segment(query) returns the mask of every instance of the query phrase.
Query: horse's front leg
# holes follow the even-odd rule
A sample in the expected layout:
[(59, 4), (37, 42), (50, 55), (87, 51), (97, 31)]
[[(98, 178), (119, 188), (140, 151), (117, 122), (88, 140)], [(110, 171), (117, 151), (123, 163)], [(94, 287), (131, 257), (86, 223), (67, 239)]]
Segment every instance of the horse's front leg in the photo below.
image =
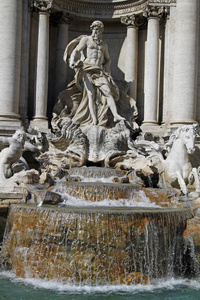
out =
[(180, 186), (180, 190), (184, 193), (183, 194), (187, 195), (188, 194), (188, 190), (185, 182), (182, 176), (180, 171), (176, 171), (176, 174), (178, 182)]
[(189, 175), (188, 178), (189, 184), (193, 185), (191, 184), (195, 183), (196, 192), (199, 193), (200, 193), (200, 183), (199, 176), (197, 168), (192, 168), (192, 170)]

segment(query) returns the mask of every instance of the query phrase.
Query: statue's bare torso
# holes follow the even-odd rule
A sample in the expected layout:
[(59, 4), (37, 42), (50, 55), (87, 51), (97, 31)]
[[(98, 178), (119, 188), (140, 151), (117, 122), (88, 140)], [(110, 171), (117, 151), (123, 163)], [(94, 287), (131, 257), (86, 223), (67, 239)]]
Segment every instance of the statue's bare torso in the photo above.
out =
[(101, 40), (98, 44), (93, 40), (92, 36), (88, 36), (82, 38), (75, 50), (74, 57), (72, 57), (71, 64), (74, 65), (77, 59), (77, 54), (81, 52), (82, 51), (86, 50), (85, 52), (86, 56), (85, 63), (102, 68), (104, 63), (105, 65), (110, 64), (110, 58), (108, 52), (107, 45), (102, 41)]
[(87, 38), (87, 49), (86, 58), (85, 62), (89, 64), (97, 66), (102, 67), (104, 60), (105, 45), (102, 41), (100, 45), (99, 45), (94, 42), (91, 36)]

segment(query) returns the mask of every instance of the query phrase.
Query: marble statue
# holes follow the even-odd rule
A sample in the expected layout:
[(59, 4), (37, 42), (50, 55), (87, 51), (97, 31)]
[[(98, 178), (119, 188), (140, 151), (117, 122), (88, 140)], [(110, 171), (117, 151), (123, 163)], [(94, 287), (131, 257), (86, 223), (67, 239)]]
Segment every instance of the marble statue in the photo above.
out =
[(197, 125), (186, 125), (178, 128), (170, 137), (169, 141), (165, 144), (166, 154), (167, 158), (162, 161), (163, 170), (162, 177), (164, 176), (164, 184), (169, 185), (173, 185), (174, 182), (178, 181), (180, 189), (183, 193), (187, 195), (188, 193), (187, 185), (189, 178), (193, 177), (195, 181), (196, 188), (196, 192), (200, 192), (200, 184), (196, 168), (193, 168), (190, 159), (189, 155), (193, 154), (195, 150), (195, 141), (196, 135)]
[(164, 143), (164, 140), (158, 137), (157, 136), (157, 140), (150, 139), (146, 139), (145, 135), (149, 135), (144, 133), (143, 138), (138, 139), (133, 143), (137, 149), (143, 149), (148, 154), (145, 158), (149, 161), (149, 165), (157, 168), (159, 175), (159, 181), (158, 185), (162, 188), (166, 188), (175, 187), (181, 190), (182, 193), (186, 195), (188, 194), (187, 183), (193, 184), (194, 182), (196, 188), (196, 192), (199, 193), (200, 191), (200, 184), (198, 172), (197, 168), (193, 167), (190, 161), (190, 155), (194, 154), (195, 148), (195, 140), (197, 133), (197, 124), (192, 125), (185, 125), (180, 127), (172, 133), (170, 137), (168, 142)]
[(9, 145), (9, 146), (3, 149), (0, 153), (0, 180), (6, 179), (10, 178), (13, 174), (12, 169), (12, 164), (18, 161), (19, 159), (22, 155), (22, 151), (25, 143), (26, 137), (26, 136), (25, 132), (21, 130), (17, 130), (13, 135), (12, 137), (0, 137), (0, 141), (1, 143)]
[[(110, 74), (110, 56), (109, 56), (107, 44), (103, 42), (102, 37), (104, 26), (101, 21), (94, 21), (91, 26), (92, 34), (89, 36), (80, 36), (71, 42), (67, 47), (64, 54), (64, 61), (69, 64), (70, 67), (75, 70), (75, 77), (73, 82), (60, 96), (59, 101), (54, 109), (54, 114), (60, 105), (61, 107), (63, 101), (62, 99), (67, 97), (67, 94), (73, 93), (72, 102), (72, 108), (70, 116), (72, 120), (80, 123), (81, 128), (88, 126), (90, 124), (102, 126), (106, 126), (108, 119), (108, 107), (113, 115), (114, 122), (118, 122), (124, 118), (117, 113), (116, 101), (119, 99), (119, 91)], [(63, 105), (62, 115), (67, 109), (67, 107)]]
[[(94, 21), (91, 26), (92, 34), (89, 36), (81, 36), (70, 42), (65, 51), (64, 56), (64, 60), (75, 72), (74, 80), (58, 95), (58, 100), (53, 110), (53, 117), (51, 122), (52, 128), (52, 132), (48, 137), (50, 147), (48, 153), (41, 155), (40, 160), (45, 158), (52, 163), (57, 162), (61, 167), (70, 166), (79, 166), (83, 165), (88, 161), (95, 162), (100, 162), (106, 166), (110, 166), (110, 160), (115, 156), (122, 156), (128, 149), (128, 143), (134, 131), (138, 131), (139, 127), (136, 121), (138, 112), (135, 100), (128, 95), (129, 91), (129, 86), (127, 82), (122, 80), (117, 80), (114, 82), (110, 74), (110, 58), (107, 45), (103, 42), (102, 37), (104, 26), (101, 21)], [(57, 160), (58, 156), (61, 160)]]
[(0, 180), (9, 179), (15, 173), (15, 169), (21, 170), (24, 169), (16, 165), (20, 161), (23, 165), (25, 169), (28, 169), (28, 165), (26, 161), (22, 156), (24, 151), (30, 151), (35, 153), (39, 153), (42, 148), (42, 138), (41, 133), (37, 129), (29, 128), (27, 133), (24, 131), (19, 129), (10, 137), (0, 137), (0, 142), (4, 147), (0, 153)]

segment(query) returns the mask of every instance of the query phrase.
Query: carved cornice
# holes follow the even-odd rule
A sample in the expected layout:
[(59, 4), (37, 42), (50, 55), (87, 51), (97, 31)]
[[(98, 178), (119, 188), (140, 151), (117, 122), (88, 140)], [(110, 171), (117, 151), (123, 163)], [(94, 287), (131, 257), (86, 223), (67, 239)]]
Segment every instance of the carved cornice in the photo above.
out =
[(125, 0), (117, 1), (101, 1), (95, 2), (97, 1), (69, 0), (53, 0), (53, 5), (56, 10), (63, 10), (70, 13), (74, 15), (85, 16), (93, 18), (98, 16), (102, 18), (118, 18), (124, 15), (136, 13), (141, 13), (149, 3), (154, 4), (154, 3), (159, 5), (162, 4), (166, 6), (176, 2), (176, 0), (151, 0), (153, 1), (145, 0), (129, 0), (123, 1)]
[(34, 0), (34, 6), (37, 11), (40, 12), (46, 13), (50, 13), (52, 6), (52, 1), (54, 0)]
[(121, 17), (121, 23), (126, 25), (127, 27), (132, 26), (137, 28), (143, 24), (144, 23), (142, 19), (138, 17), (140, 16), (133, 14), (132, 15), (128, 15), (124, 16)]
[(149, 5), (147, 5), (144, 10), (143, 12), (143, 16), (148, 19), (151, 18), (156, 18), (160, 19), (163, 15), (165, 12), (165, 7), (161, 6)]
[(162, 5), (160, 4), (165, 5), (169, 5), (174, 3), (174, 4), (178, 1), (176, 0), (149, 0), (148, 3), (149, 5), (153, 4), (158, 5)]

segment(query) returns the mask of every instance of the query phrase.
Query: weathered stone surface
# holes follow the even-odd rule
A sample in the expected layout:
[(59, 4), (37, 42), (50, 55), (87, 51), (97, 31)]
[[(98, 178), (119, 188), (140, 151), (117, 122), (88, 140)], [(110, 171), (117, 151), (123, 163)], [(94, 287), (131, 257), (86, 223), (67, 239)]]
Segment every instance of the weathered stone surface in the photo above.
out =
[[(167, 242), (170, 238), (170, 244), (176, 245), (179, 256), (179, 263), (183, 253), (183, 238), (181, 237), (186, 225), (186, 219), (192, 215), (188, 210), (162, 210), (118, 209), (103, 208), (98, 210), (94, 209), (68, 208), (64, 209), (26, 206), (13, 206), (8, 217), (7, 239), (3, 245), (1, 261), (9, 263), (18, 276), (23, 277), (28, 273), (30, 278), (38, 278), (60, 280), (74, 283), (83, 282), (88, 284), (101, 283), (146, 284), (153, 278), (161, 277), (170, 273), (172, 277), (179, 268), (178, 262), (175, 263), (174, 253)], [(155, 254), (146, 242), (148, 238), (154, 250), (158, 249)], [(153, 256), (153, 261), (147, 258)]]
[(82, 176), (85, 178), (103, 178), (116, 177), (120, 177), (125, 176), (126, 172), (127, 171), (122, 170), (118, 170), (113, 168), (97, 167), (88, 167), (84, 166), (80, 168), (75, 167), (68, 170), (69, 175), (72, 176)]
[(40, 205), (45, 204), (54, 205), (58, 205), (61, 201), (62, 203), (61, 196), (61, 195), (52, 191), (48, 190), (45, 190), (45, 186), (43, 185), (26, 185), (26, 189), (31, 193), (34, 195), (34, 200), (33, 202), (38, 204)]
[(54, 184), (54, 181), (50, 174), (46, 172), (43, 172), (41, 175), (39, 180), (39, 184), (42, 184), (49, 183), (50, 186)]
[(120, 179), (120, 182), (123, 183), (129, 183), (129, 178), (128, 177), (124, 177)]
[(127, 285), (136, 284), (141, 284), (145, 285), (150, 283), (149, 282), (148, 277), (143, 274), (139, 272), (135, 272), (133, 273), (129, 273), (125, 278), (121, 278), (122, 283)]

